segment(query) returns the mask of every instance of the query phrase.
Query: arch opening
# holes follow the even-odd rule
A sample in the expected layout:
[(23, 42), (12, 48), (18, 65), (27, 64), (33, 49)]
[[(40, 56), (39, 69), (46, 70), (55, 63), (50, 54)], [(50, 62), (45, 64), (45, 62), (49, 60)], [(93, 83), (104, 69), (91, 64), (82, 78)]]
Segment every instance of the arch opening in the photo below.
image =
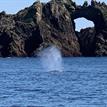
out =
[(78, 18), (74, 20), (75, 24), (75, 31), (81, 32), (79, 31), (82, 29), (83, 29), (91, 27), (95, 27), (95, 25), (92, 21), (88, 20), (85, 18)]

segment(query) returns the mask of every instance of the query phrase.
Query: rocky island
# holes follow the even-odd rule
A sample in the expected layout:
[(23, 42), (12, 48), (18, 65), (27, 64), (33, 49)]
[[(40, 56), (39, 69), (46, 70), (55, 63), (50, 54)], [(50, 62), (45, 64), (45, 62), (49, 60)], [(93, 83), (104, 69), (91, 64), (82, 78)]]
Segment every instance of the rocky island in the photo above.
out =
[[(17, 57), (36, 56), (38, 52), (52, 44), (59, 48), (60, 49), (63, 56), (107, 56), (107, 5), (104, 3), (97, 2), (93, 0), (92, 0), (90, 5), (89, 6), (86, 2), (82, 5), (76, 5), (76, 3), (71, 0), (51, 0), (50, 2), (46, 3), (42, 3), (39, 1), (35, 2), (32, 6), (26, 8), (13, 15), (9, 14), (6, 14), (4, 11), (0, 13), (0, 56), (3, 57)], [(93, 22), (95, 26), (94, 28), (89, 28), (83, 29), (82, 28), (80, 32), (75, 31), (75, 24), (74, 20), (83, 17)]]

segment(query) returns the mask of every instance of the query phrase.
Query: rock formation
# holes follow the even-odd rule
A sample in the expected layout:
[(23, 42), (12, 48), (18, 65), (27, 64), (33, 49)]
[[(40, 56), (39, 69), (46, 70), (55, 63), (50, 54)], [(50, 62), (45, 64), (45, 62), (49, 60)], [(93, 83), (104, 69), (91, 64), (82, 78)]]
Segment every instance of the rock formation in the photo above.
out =
[[(92, 0), (91, 5), (80, 6), (76, 5), (76, 3), (70, 0), (53, 0), (45, 4), (38, 1), (36, 2), (31, 6), (20, 11), (16, 14), (12, 15), (6, 14), (5, 12), (1, 12), (0, 15), (0, 56), (4, 57), (13, 56), (20, 56), (18, 57), (27, 56), (36, 56), (39, 50), (40, 51), (50, 45), (54, 45), (60, 49), (62, 53), (63, 56), (107, 56), (107, 5), (104, 3), (96, 3), (98, 2)], [(90, 28), (84, 29), (79, 32), (75, 32), (75, 26), (74, 19), (81, 18), (79, 17), (83, 17), (94, 22), (95, 26), (95, 28)]]
[(88, 7), (80, 6), (75, 8), (75, 11), (71, 12), (72, 13), (71, 15), (73, 20), (77, 18), (83, 17), (91, 21), (95, 24), (95, 28), (89, 28), (82, 30), (81, 31), (81, 32), (77, 34), (81, 35), (79, 37), (79, 41), (81, 49), (82, 55), (85, 56), (107, 56), (107, 5), (104, 3), (99, 3), (101, 2), (97, 3), (97, 2), (92, 0), (91, 5), (87, 6)]
[(81, 29), (81, 31), (76, 33), (78, 37), (80, 45), (80, 48), (83, 56), (95, 56), (95, 44), (96, 40), (95, 42), (95, 36), (96, 32), (94, 28), (87, 28), (85, 29)]

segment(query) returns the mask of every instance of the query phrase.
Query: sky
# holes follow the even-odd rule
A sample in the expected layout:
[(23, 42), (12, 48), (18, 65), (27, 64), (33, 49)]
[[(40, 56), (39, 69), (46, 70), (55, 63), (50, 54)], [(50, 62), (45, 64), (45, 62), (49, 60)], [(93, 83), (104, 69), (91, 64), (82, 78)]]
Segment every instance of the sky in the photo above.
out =
[[(29, 6), (33, 4), (36, 0), (0, 0), (0, 12), (3, 11), (7, 12), (5, 13), (13, 14), (18, 12), (19, 10), (24, 9), (24, 8)], [(78, 32), (81, 28), (85, 28), (89, 26), (90, 27), (95, 25), (91, 22), (86, 22), (88, 21), (83, 19), (85, 18), (80, 18), (82, 19), (78, 18), (80, 19), (75, 20), (76, 24), (76, 30), (78, 30)], [(72, 0), (74, 1), (78, 4), (83, 4), (83, 3), (85, 0)], [(103, 2), (104, 1), (107, 5), (107, 0), (95, 0), (98, 1)], [(41, 2), (47, 2), (50, 0), (41, 0)], [(92, 0), (87, 0), (90, 4), (90, 2)]]

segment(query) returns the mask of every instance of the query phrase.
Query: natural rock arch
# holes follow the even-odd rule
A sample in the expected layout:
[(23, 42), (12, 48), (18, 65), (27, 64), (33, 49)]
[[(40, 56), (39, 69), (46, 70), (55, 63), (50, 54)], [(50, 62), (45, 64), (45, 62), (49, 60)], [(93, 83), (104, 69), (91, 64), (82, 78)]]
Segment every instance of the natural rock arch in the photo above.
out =
[(84, 17), (85, 18), (88, 20), (92, 21), (95, 25), (95, 27), (97, 30), (101, 30), (101, 29), (105, 28), (105, 23), (102, 13), (99, 9), (92, 6), (84, 7), (80, 6), (82, 7), (80, 7), (74, 10), (76, 11), (72, 12), (72, 16), (71, 14), (72, 18), (72, 20), (76, 20), (75, 19)]
[(77, 6), (73, 12), (71, 12), (71, 17), (73, 21), (74, 27), (75, 30), (75, 25), (74, 20), (79, 18), (83, 18), (82, 17), (93, 22), (95, 26), (95, 28), (88, 28), (84, 29), (79, 32), (76, 32), (77, 35), (79, 40), (80, 45), (80, 49), (82, 53), (83, 56), (105, 56), (107, 55), (106, 51), (107, 52), (106, 44), (107, 32), (106, 33), (107, 27), (105, 15), (106, 12), (102, 9), (101, 4), (96, 4), (96, 6), (95, 6), (91, 4), (91, 5), (86, 7), (82, 6)]

